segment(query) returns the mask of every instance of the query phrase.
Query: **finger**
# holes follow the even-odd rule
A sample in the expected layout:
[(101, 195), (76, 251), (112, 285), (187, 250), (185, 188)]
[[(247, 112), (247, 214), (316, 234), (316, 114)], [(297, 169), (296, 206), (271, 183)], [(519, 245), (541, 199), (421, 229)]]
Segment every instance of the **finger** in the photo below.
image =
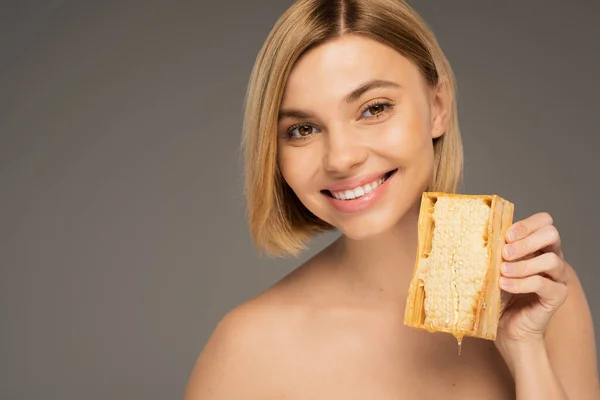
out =
[(526, 237), (544, 226), (553, 224), (553, 218), (549, 213), (543, 212), (542, 213), (538, 213), (515, 223), (507, 230), (506, 239), (507, 243), (511, 243), (517, 241)]
[(503, 251), (504, 258), (508, 261), (514, 261), (542, 250), (551, 251), (562, 257), (562, 253), (560, 248), (561, 240), (558, 231), (554, 225), (546, 225), (533, 232), (524, 238), (514, 242), (505, 245)]
[(502, 275), (508, 278), (522, 278), (539, 274), (544, 274), (554, 281), (562, 283), (567, 283), (568, 279), (568, 274), (563, 260), (555, 253), (549, 252), (530, 259), (513, 262), (504, 262), (501, 266)]
[(535, 275), (524, 278), (510, 278), (500, 277), (499, 284), (501, 289), (507, 292), (516, 294), (521, 293), (537, 293), (540, 303), (549, 311), (553, 311), (560, 307), (565, 300), (567, 295), (567, 286), (562, 283), (553, 281), (540, 275)]

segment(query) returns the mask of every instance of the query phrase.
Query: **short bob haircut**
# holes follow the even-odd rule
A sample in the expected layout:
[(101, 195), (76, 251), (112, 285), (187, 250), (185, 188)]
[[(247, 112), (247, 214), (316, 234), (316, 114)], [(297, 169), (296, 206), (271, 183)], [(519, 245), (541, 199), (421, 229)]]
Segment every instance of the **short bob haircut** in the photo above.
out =
[(277, 129), (279, 108), (288, 76), (296, 61), (307, 51), (329, 40), (348, 34), (362, 35), (392, 47), (418, 67), (429, 86), (443, 84), (451, 101), (446, 133), (433, 141), (435, 159), (434, 172), (427, 191), (455, 192), (462, 182), (463, 152), (457, 114), (455, 81), (452, 70), (433, 33), (417, 13), (404, 0), (297, 0), (277, 21), (258, 54), (250, 79), (245, 101), (242, 148), (245, 159), (245, 193), (251, 235), (258, 248), (272, 256), (297, 255), (316, 234), (335, 229), (331, 225), (319, 219), (303, 205), (281, 176), (277, 159)]

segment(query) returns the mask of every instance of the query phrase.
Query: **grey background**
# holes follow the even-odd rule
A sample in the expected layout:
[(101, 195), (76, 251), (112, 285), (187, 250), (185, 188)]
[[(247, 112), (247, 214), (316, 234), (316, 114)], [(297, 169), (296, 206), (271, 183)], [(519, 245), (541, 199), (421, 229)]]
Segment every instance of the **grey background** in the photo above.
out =
[[(3, 1), (0, 15), (0, 302), (1, 306), (0, 399), (180, 399), (195, 359), (221, 316), (237, 304), (259, 293), (327, 243), (333, 236), (320, 237), (300, 260), (271, 260), (258, 257), (247, 232), (241, 188), (239, 144), (243, 97), (254, 58), (273, 23), (291, 1), (271, 0), (224, 2), (190, 1)], [(465, 192), (496, 192), (516, 203), (516, 219), (540, 211), (550, 211), (563, 238), (565, 253), (582, 279), (598, 329), (600, 318), (597, 272), (599, 139), (598, 116), (600, 87), (598, 51), (600, 3), (593, 1), (510, 0), (504, 2), (415, 0), (410, 2), (432, 26), (456, 73), (459, 85), (459, 105), (466, 152)]]

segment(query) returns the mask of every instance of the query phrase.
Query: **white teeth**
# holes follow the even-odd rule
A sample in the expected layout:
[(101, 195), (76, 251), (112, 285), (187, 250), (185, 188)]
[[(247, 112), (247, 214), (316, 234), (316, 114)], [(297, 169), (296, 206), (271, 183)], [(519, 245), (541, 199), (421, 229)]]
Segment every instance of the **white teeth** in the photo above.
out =
[(358, 187), (352, 190), (348, 190), (340, 192), (332, 192), (333, 197), (340, 200), (350, 200), (354, 199), (359, 198), (373, 191), (379, 186), (385, 182), (386, 178), (380, 178), (380, 179), (369, 184), (363, 185), (365, 186)]

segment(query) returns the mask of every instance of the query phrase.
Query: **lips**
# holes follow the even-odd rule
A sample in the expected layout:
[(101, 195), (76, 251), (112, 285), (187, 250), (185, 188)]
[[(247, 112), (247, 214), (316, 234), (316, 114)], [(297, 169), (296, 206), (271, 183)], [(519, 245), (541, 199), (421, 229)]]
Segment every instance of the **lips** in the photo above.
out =
[[(348, 181), (342, 182), (334, 186), (339, 190), (334, 190), (331, 188), (321, 191), (331, 206), (339, 212), (347, 215), (360, 213), (369, 209), (379, 203), (387, 191), (398, 170), (394, 169), (383, 174), (378, 174), (362, 177)], [(348, 183), (352, 183), (353, 187)], [(358, 186), (355, 185), (358, 181)]]
[(357, 200), (374, 191), (388, 180), (398, 170), (395, 169), (379, 175), (369, 175), (355, 179), (342, 182), (335, 185), (327, 189), (321, 191), (323, 194), (341, 201), (350, 201)]

